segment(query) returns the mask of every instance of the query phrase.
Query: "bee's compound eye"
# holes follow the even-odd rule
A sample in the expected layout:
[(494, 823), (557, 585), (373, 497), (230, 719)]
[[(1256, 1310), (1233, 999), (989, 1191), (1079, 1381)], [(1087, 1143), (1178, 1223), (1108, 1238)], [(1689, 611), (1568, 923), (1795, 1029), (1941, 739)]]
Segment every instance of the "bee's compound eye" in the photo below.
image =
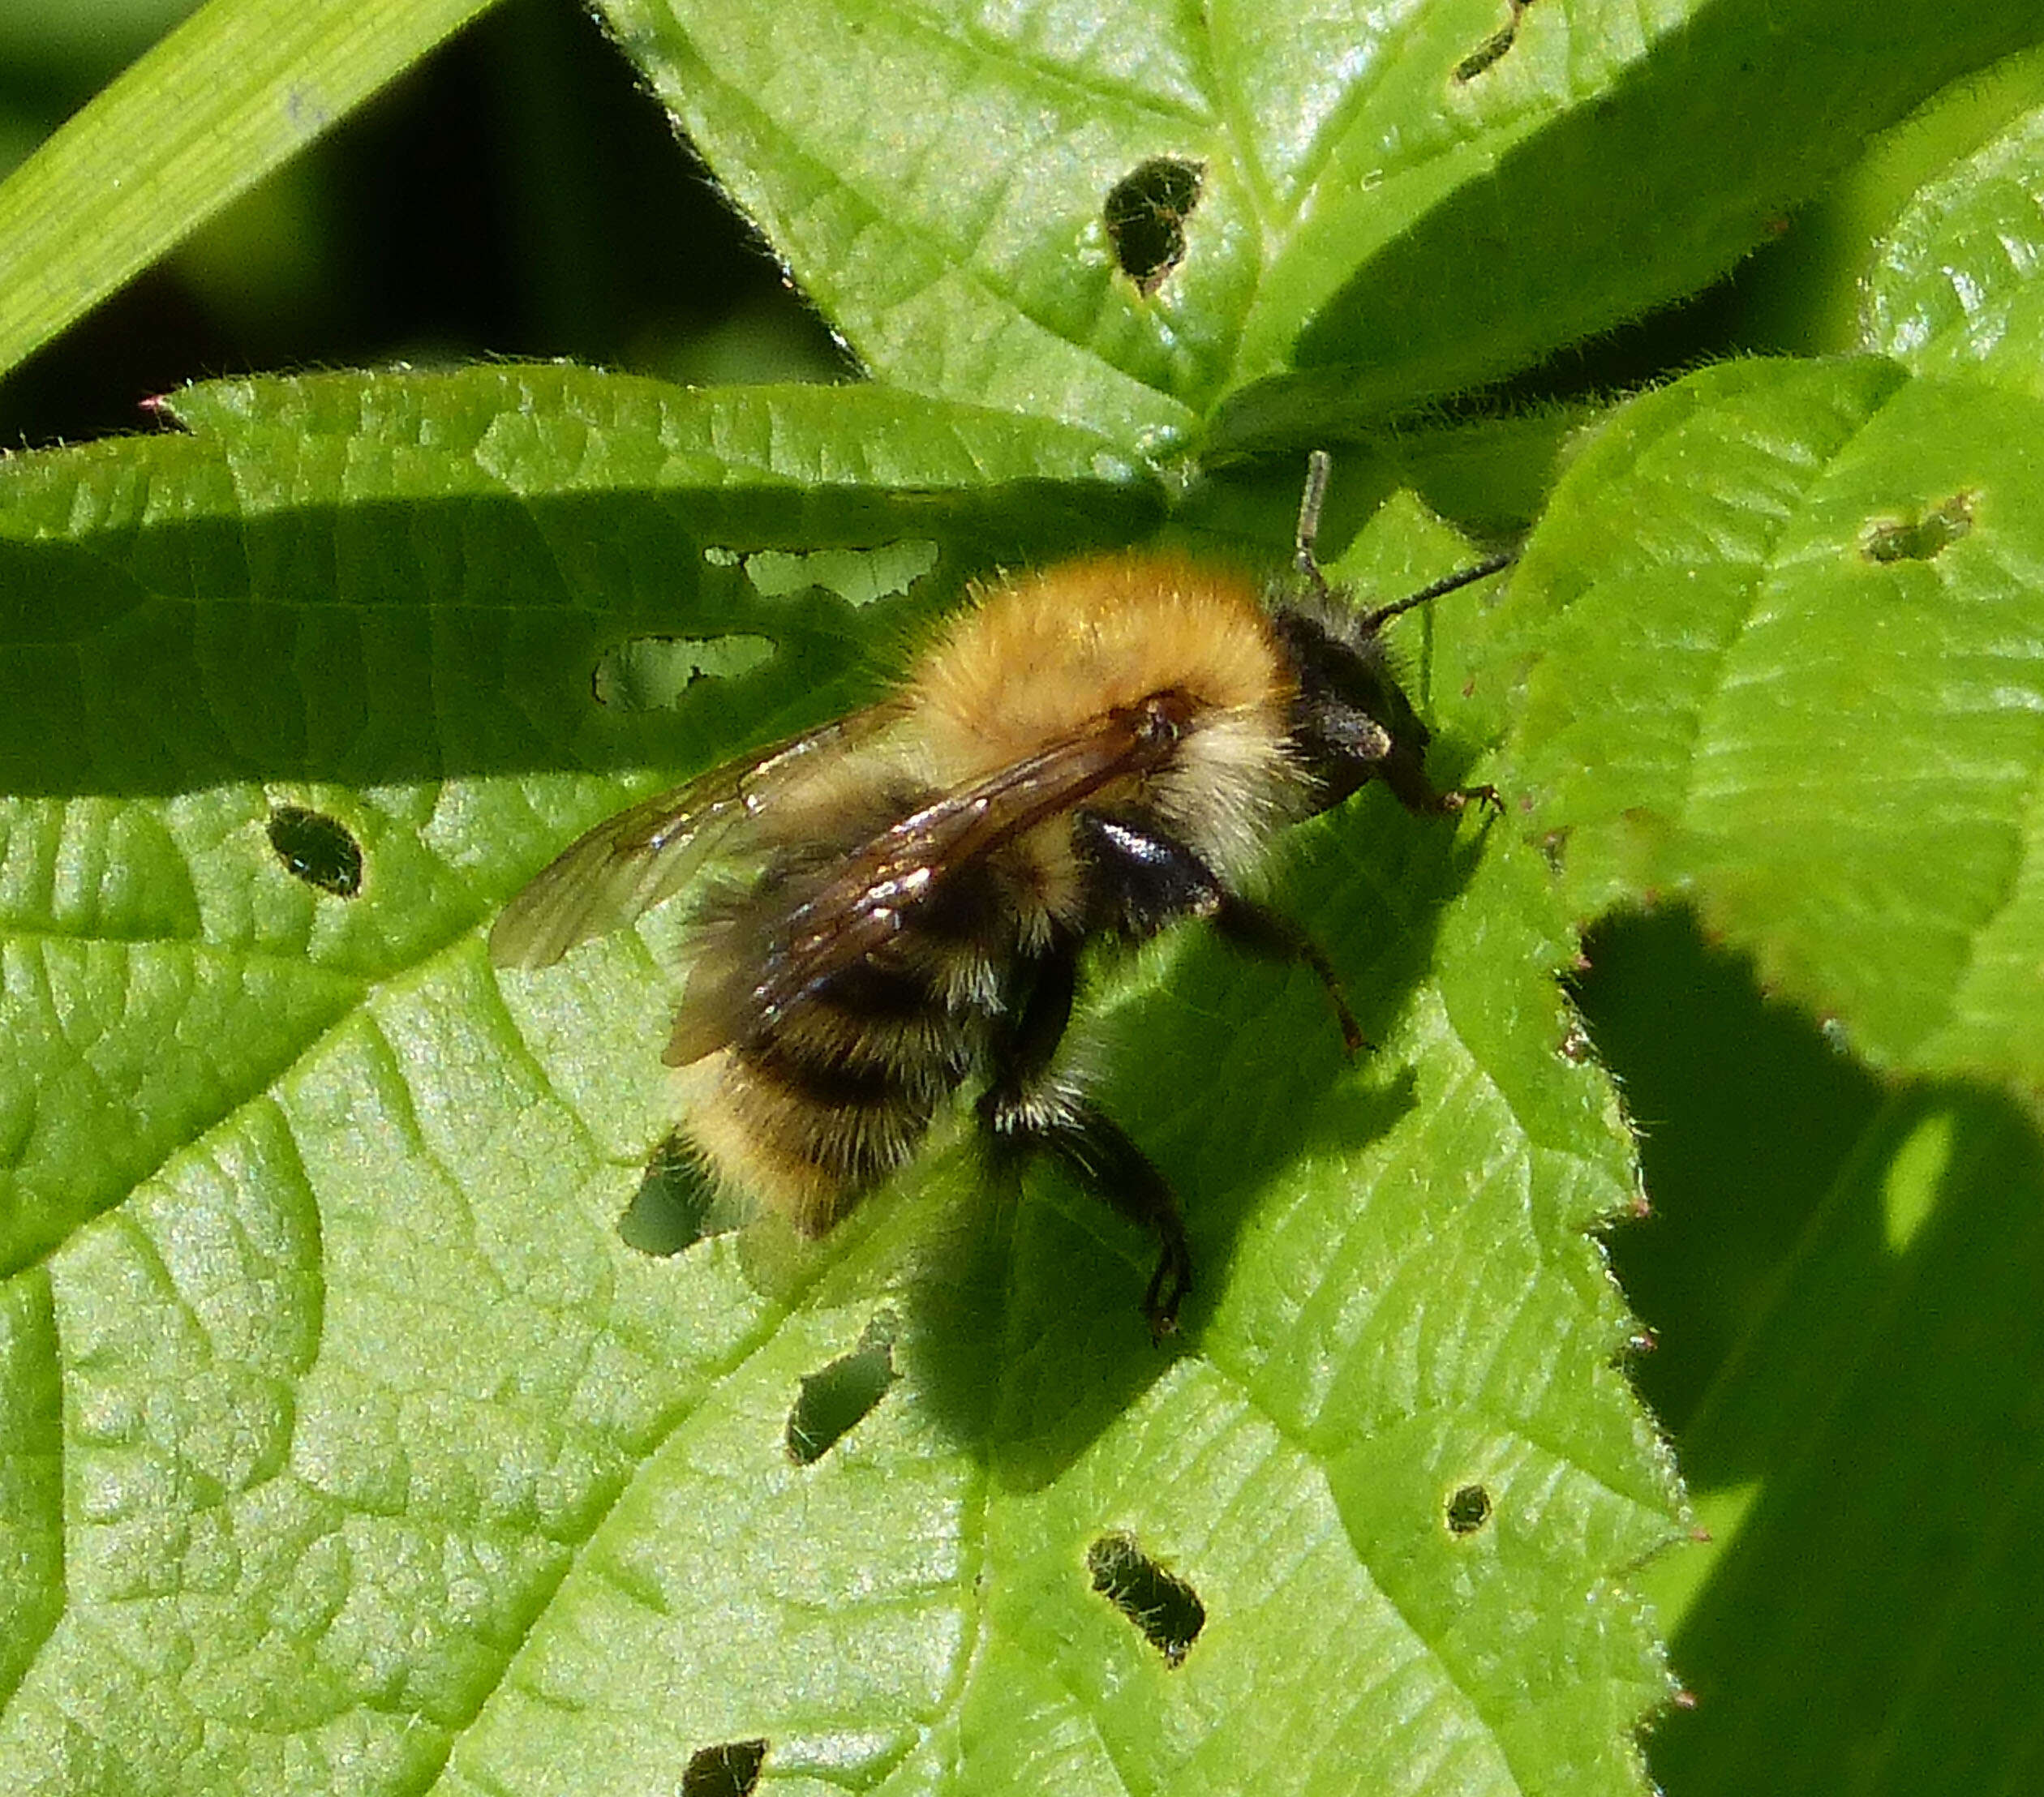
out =
[(748, 1797), (756, 1789), (770, 1743), (762, 1738), (719, 1743), (698, 1749), (690, 1758), (680, 1785), (682, 1797)]
[(288, 871), (296, 878), (333, 896), (349, 899), (360, 892), (365, 859), (355, 836), (337, 820), (324, 813), (294, 805), (281, 805), (272, 811), (267, 830), (273, 849)]

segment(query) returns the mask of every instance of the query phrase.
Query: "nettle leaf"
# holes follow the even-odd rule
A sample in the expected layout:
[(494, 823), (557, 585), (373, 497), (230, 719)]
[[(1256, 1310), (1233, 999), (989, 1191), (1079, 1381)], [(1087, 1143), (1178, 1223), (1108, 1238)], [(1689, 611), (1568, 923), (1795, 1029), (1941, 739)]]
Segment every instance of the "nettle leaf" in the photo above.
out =
[(2034, 272), (2044, 249), (2044, 110), (2029, 110), (1982, 145), (1926, 182), (1885, 234), (1867, 281), (1863, 312), (1866, 347), (1893, 355), (1920, 375), (1989, 379), (2034, 396), (2044, 393), (2044, 286)]
[(2044, 1071), (2044, 407), (2035, 396), (1971, 381), (1910, 377), (1894, 362), (1871, 358), (1821, 363), (1753, 362), (1711, 369), (1627, 407), (1572, 466), (1512, 590), (1522, 649), (1537, 634), (1511, 749), (1512, 779), (1553, 842), (1580, 914), (1633, 894), (1689, 895), (1715, 930), (1754, 954), (1762, 974), (1836, 1023), (1844, 1040), (1878, 1067), (1987, 1075), (2033, 1091)]
[[(662, 1186), (671, 911), (531, 976), (493, 972), (482, 938), (501, 902), (581, 827), (694, 766), (845, 707), (970, 573), (1153, 533), (1161, 498), (1097, 435), (873, 388), (702, 392), (551, 367), (217, 384), (170, 402), (189, 433), (17, 458), (0, 467), (1, 719), (0, 1139), (6, 1144), (0, 1324), (0, 1788), (93, 1791), (785, 1789), (1639, 1791), (1634, 1727), (1669, 1687), (1627, 1572), (1669, 1533), (1673, 1473), (1618, 1364), (1630, 1327), (1587, 1228), (1634, 1202), (1629, 1139), (1550, 976), (1574, 951), (1540, 857), (1495, 822), (1411, 819), (1373, 791), (1299, 834), (1279, 886), (1343, 972), (1374, 1049), (1346, 1062), (1316, 981), (1235, 963), (1187, 932), (1103, 984), (1092, 1027), (1107, 1101), (1184, 1190), (1200, 1277), (1177, 1347), (1153, 1349), (1137, 1309), (1151, 1247), (1135, 1228), (1047, 1177), (1016, 1196), (983, 1182), (955, 1119), (930, 1158), (822, 1242), (638, 1227)], [(1387, 511), (1348, 565), (1377, 581), (1424, 580), (1470, 553), (1411, 504)], [(1468, 753), (1469, 706), (1446, 649), (1413, 657), (1445, 775)]]
[(1507, 373), (1586, 333), (1634, 318), (1724, 272), (1891, 122), (1952, 76), (2044, 35), (2025, 8), (1906, 0), (1874, 11), (1841, 0), (1698, 0), (1642, 14), (1638, 6), (1442, 0), (1375, 9), (1218, 4), (875, 6), (861, 0), (603, 0), (603, 15), (718, 177), (877, 375), (912, 388), (1067, 418), (1161, 450), (1187, 440), (1223, 400), (1210, 444), (1287, 443)]
[[(1802, 258), (1808, 317), (1857, 319), (1862, 357), (1720, 367), (1634, 402), (1585, 438), (1477, 658), (1479, 693), (1512, 739), (1495, 776), (1545, 838), (1578, 916), (1662, 898), (1684, 902), (1600, 927), (1584, 1004), (1596, 1043), (1624, 1072), (1657, 1220), (1617, 1246), (1626, 1291), (1668, 1348), (1640, 1367), (1643, 1389), (1681, 1442), (1684, 1472), (1712, 1543), (1668, 1557), (1645, 1578), (1696, 1706), (1663, 1720), (1651, 1769), (1670, 1791), (1958, 1791), (1990, 1786), (2031, 1757), (2037, 1675), (2025, 1634), (2035, 1555), (2011, 1517), (2039, 1376), (2037, 1097), (2044, 955), (2038, 903), (2044, 574), (2035, 528), (2039, 443), (2034, 319), (2038, 213), (2035, 57), (2002, 72), (1985, 127), (1970, 88), (1885, 145)], [(1781, 1001), (1763, 1006), (1746, 957)], [(1707, 955), (1686, 907), (1721, 951)]]

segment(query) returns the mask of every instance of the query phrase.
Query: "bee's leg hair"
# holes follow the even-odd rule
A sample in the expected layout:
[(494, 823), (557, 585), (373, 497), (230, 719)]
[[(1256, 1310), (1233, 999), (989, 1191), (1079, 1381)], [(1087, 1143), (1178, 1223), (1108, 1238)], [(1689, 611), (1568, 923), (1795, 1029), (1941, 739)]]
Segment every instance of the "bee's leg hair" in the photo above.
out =
[(1017, 982), (1021, 995), (998, 1023), (991, 1052), (994, 1076), (978, 1108), (990, 1152), (1003, 1161), (1017, 1162), (1040, 1156), (1050, 1158), (1084, 1190), (1157, 1234), (1160, 1257), (1141, 1306), (1155, 1340), (1174, 1331), (1177, 1312), (1192, 1282), (1190, 1256), (1177, 1203), (1168, 1182), (1128, 1136), (1097, 1106), (1051, 1078), (1052, 1065), (1070, 1019), (1076, 984), (1077, 944), (1075, 939), (1030, 959)]
[(1000, 1120), (1030, 1107), (1050, 1073), (1070, 1021), (1076, 994), (1078, 961), (1076, 942), (1067, 941), (1023, 960), (1009, 993), (1007, 1007), (997, 1017), (989, 1054), (994, 1076), (981, 1106), (983, 1116), (992, 1127)]

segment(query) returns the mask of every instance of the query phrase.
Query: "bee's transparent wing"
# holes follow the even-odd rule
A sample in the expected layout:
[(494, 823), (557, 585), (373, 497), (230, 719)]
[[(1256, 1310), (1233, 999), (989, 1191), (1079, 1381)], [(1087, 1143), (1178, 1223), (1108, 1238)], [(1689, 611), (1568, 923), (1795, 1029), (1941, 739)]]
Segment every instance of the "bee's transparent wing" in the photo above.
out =
[(1060, 813), (1070, 812), (1114, 780), (1152, 770), (1168, 752), (1171, 739), (1157, 734), (1153, 720), (1140, 707), (1104, 714), (1077, 731), (900, 821), (847, 857), (827, 885), (790, 911), (751, 994), (754, 1015), (768, 1023), (805, 1002), (828, 981), (895, 938), (948, 877)]
[(579, 838), (513, 898), (496, 921), (489, 937), (490, 959), (499, 967), (531, 970), (547, 967), (580, 942), (624, 927), (683, 887), (732, 828), (757, 815), (793, 775), (813, 766), (815, 755), (867, 739), (902, 714), (900, 705), (890, 701), (745, 755), (604, 820)]

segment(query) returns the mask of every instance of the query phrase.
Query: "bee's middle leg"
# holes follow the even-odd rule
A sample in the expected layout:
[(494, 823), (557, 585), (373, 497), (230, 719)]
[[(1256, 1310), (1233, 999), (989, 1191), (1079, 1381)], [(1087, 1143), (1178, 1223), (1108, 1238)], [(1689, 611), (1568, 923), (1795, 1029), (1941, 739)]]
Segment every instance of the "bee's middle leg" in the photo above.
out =
[(1088, 1193), (1156, 1233), (1161, 1254), (1141, 1306), (1156, 1340), (1174, 1331), (1178, 1310), (1192, 1284), (1191, 1257), (1175, 1197), (1162, 1173), (1120, 1127), (1095, 1104), (1058, 1083), (1051, 1074), (1055, 1055), (1068, 1024), (1076, 984), (1076, 944), (1052, 950), (1028, 964), (1019, 1004), (998, 1022), (992, 1051), (994, 1078), (978, 1104), (981, 1121), (993, 1152), (1006, 1161), (1048, 1157)]

